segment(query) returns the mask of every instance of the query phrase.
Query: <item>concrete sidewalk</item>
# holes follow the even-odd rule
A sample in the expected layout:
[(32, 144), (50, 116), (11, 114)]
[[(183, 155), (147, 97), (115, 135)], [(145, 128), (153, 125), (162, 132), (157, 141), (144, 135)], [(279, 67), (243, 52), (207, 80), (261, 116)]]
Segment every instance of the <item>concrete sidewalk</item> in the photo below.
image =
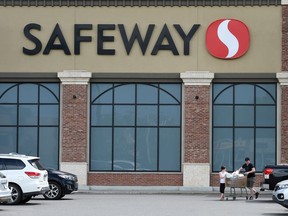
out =
[[(83, 193), (120, 193), (118, 194), (125, 193), (134, 193), (161, 194), (166, 194), (171, 193), (178, 194), (185, 193), (196, 194), (200, 194), (219, 193), (219, 187), (199, 187), (177, 186), (86, 186), (80, 185), (78, 191), (78, 192)], [(272, 191), (260, 191), (260, 188), (255, 188), (262, 194), (272, 194)], [(226, 195), (230, 193), (230, 188), (226, 187), (225, 191)]]

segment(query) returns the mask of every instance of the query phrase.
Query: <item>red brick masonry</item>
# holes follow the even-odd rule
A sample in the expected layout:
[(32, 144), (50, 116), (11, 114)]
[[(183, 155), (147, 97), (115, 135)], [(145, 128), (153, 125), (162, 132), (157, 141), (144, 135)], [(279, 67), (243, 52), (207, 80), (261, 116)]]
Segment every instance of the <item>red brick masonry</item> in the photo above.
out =
[(185, 133), (184, 162), (187, 163), (209, 163), (209, 87), (208, 85), (206, 86), (189, 85), (185, 87), (185, 129), (184, 127)]
[(63, 93), (62, 122), (62, 162), (86, 162), (87, 146), (87, 89), (87, 85), (62, 85), (63, 89)]
[[(288, 163), (288, 86), (282, 84), (281, 89), (281, 158), (280, 162), (283, 163)], [(288, 6), (283, 4), (282, 9), (282, 71), (287, 72), (288, 70)]]
[(182, 186), (183, 184), (183, 178), (181, 173), (177, 174), (167, 174), (149, 173), (145, 174), (141, 173), (114, 173), (116, 174), (110, 173), (88, 173), (88, 185), (92, 185), (113, 186)]

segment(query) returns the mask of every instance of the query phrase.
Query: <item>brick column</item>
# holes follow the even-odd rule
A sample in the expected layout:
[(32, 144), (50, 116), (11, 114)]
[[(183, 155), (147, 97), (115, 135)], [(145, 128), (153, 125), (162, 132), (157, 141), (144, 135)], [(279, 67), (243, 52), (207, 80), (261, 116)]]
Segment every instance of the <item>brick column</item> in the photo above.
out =
[(87, 141), (88, 131), (87, 126), (88, 116), (87, 112), (88, 90), (88, 83), (91, 77), (91, 72), (81, 71), (64, 71), (57, 74), (62, 83), (62, 100), (61, 113), (62, 139), (61, 158), (60, 169), (69, 172), (77, 174), (79, 181), (79, 185), (87, 185)]
[(183, 80), (185, 88), (184, 114), (185, 122), (184, 129), (185, 133), (184, 138), (184, 153), (183, 176), (183, 186), (209, 187), (210, 183), (210, 150), (209, 137), (210, 107), (209, 103), (210, 99), (210, 83), (214, 77), (214, 73), (206, 72), (189, 72), (181, 73), (181, 77)]
[(285, 5), (282, 5), (282, 71), (288, 71), (288, 4), (288, 0)]
[(287, 163), (288, 161), (288, 71), (288, 17), (288, 1), (282, 1), (282, 56), (282, 72), (276, 74), (277, 77), (279, 81), (281, 88), (281, 106), (277, 108), (282, 110), (280, 111), (281, 115), (281, 136), (280, 140), (278, 139), (277, 143), (281, 143), (281, 148), (280, 146), (281, 151), (280, 156), (280, 163)]
[(280, 114), (281, 112), (281, 137), (279, 141), (278, 139), (278, 143), (281, 143), (281, 148), (280, 146), (281, 151), (280, 156), (280, 163), (287, 163), (288, 161), (288, 72), (279, 72), (281, 73), (277, 73), (276, 75), (279, 81), (281, 88), (281, 105), (278, 109), (278, 110), (281, 109)]

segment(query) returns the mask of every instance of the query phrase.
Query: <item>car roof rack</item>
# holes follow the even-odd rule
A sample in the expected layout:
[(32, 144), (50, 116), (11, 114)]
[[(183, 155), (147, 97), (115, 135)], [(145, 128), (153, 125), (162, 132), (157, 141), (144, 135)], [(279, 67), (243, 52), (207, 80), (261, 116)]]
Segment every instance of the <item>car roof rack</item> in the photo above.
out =
[(22, 157), (28, 157), (28, 156), (24, 154), (20, 154), (15, 152), (9, 152), (11, 153), (1, 154), (0, 155), (3, 156), (9, 156)]

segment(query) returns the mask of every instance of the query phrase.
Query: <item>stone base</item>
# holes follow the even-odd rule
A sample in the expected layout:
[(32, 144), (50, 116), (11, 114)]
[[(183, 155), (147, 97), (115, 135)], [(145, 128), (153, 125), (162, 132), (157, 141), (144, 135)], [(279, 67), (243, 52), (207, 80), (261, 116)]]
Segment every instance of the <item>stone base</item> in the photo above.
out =
[(196, 187), (209, 187), (210, 185), (210, 164), (202, 163), (184, 163), (183, 166), (183, 186)]
[(60, 163), (60, 170), (63, 171), (69, 172), (74, 174), (77, 175), (78, 179), (78, 184), (81, 185), (87, 185), (87, 168), (88, 164), (83, 162), (64, 162)]

